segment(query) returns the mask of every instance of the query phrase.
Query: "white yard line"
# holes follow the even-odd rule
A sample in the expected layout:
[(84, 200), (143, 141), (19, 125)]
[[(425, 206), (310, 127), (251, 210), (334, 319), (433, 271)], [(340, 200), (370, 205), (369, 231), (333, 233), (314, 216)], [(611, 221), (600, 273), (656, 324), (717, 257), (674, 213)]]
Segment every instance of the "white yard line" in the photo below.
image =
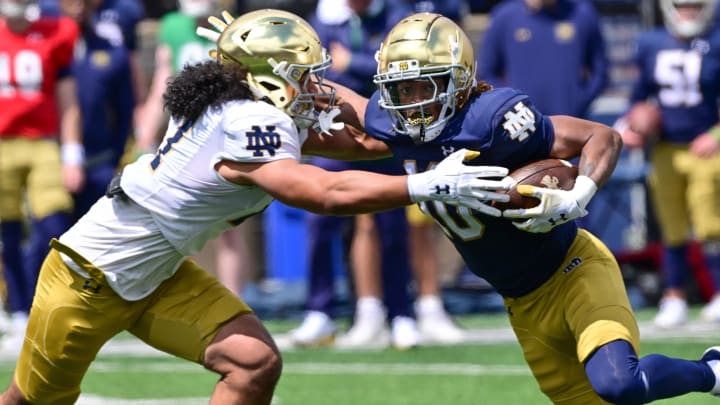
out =
[[(305, 362), (301, 363), (291, 363), (283, 365), (283, 374), (323, 375), (328, 374), (335, 375), (340, 374), (351, 375), (360, 374), (365, 375), (369, 374), (418, 375), (531, 375), (526, 365), (486, 365), (451, 363), (340, 363)], [(203, 370), (201, 366), (190, 363), (181, 364), (162, 362), (136, 364), (118, 363), (97, 359), (90, 368), (91, 373), (106, 373), (131, 372), (136, 374), (145, 373), (171, 372), (175, 374), (184, 373), (196, 373)]]
[[(717, 324), (697, 321), (691, 321), (684, 326), (672, 329), (663, 329), (655, 327), (651, 322), (644, 322), (640, 324), (641, 341), (672, 341), (676, 340), (691, 341), (716, 341), (720, 344), (720, 330)], [(107, 343), (100, 352), (100, 356), (105, 355), (139, 356), (146, 357), (162, 357), (167, 355), (151, 347), (136, 339), (124, 339), (115, 339)], [(497, 327), (493, 328), (467, 329), (464, 344), (483, 344), (512, 343), (516, 341), (513, 331), (508, 327)], [(285, 344), (280, 344), (282, 350), (293, 350), (293, 348)], [(284, 335), (276, 335), (278, 342), (283, 341)]]
[(194, 405), (207, 404), (209, 398), (183, 398), (161, 399), (136, 399), (134, 400), (128, 399), (108, 398), (95, 395), (81, 394), (81, 395), (75, 405)]

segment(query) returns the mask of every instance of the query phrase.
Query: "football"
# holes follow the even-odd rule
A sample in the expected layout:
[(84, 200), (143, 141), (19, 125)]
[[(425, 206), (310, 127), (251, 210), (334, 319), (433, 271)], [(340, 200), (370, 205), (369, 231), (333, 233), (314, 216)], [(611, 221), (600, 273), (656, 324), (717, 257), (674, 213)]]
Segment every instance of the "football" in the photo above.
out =
[(493, 205), (497, 208), (503, 210), (508, 209), (527, 208), (531, 208), (539, 204), (539, 200), (537, 198), (520, 195), (517, 189), (517, 185), (529, 185), (548, 188), (570, 190), (573, 188), (578, 172), (578, 168), (566, 160), (551, 158), (530, 163), (515, 170), (508, 175), (516, 182), (516, 186), (504, 192), (510, 195), (510, 201), (506, 203), (495, 202)]

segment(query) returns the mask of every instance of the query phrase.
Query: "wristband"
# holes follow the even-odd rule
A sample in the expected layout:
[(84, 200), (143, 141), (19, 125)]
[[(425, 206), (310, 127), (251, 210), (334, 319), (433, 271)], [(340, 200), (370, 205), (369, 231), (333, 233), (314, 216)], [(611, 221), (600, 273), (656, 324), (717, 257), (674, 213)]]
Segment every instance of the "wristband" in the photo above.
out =
[(712, 137), (718, 142), (720, 142), (720, 127), (717, 125), (715, 125), (708, 130), (708, 134)]
[(420, 173), (412, 174), (407, 176), (407, 187), (410, 200), (414, 203), (416, 203), (429, 200), (430, 198), (428, 186), (428, 181), (427, 176), (431, 174), (432, 170)]
[(571, 191), (576, 198), (579, 206), (583, 209), (585, 208), (597, 190), (597, 186), (595, 182), (588, 176), (581, 175), (576, 178), (574, 187)]
[(61, 159), (63, 164), (74, 165), (82, 165), (85, 161), (85, 156), (84, 145), (77, 143), (65, 143), (61, 145)]

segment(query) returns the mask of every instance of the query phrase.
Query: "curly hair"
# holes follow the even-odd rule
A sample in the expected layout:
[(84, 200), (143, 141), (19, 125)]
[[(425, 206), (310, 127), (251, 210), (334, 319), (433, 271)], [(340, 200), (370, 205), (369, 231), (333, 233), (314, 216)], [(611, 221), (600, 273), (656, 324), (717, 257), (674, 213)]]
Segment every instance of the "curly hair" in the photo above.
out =
[(180, 73), (168, 81), (168, 87), (163, 96), (165, 108), (173, 119), (189, 121), (194, 121), (208, 108), (215, 108), (228, 101), (255, 98), (247, 83), (247, 68), (236, 64), (221, 64), (213, 59), (198, 64), (186, 65)]
[(485, 81), (479, 79), (478, 83), (474, 89), (472, 90), (469, 98), (472, 98), (492, 89), (494, 87)]

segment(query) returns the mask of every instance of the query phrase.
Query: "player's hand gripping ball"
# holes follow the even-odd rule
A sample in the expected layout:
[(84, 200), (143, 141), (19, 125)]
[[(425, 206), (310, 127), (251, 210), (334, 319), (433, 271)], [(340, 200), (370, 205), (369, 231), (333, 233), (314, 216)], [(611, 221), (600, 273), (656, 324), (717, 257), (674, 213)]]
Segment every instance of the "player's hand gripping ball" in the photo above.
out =
[(516, 188), (520, 185), (528, 185), (553, 189), (572, 190), (578, 173), (578, 168), (569, 162), (561, 159), (546, 159), (530, 163), (511, 172), (508, 176), (515, 181), (515, 185), (505, 192), (510, 196), (509, 202), (505, 203), (501, 202), (494, 202), (493, 206), (501, 210), (509, 209), (530, 208), (537, 206), (541, 200), (534, 197), (521, 195)]

